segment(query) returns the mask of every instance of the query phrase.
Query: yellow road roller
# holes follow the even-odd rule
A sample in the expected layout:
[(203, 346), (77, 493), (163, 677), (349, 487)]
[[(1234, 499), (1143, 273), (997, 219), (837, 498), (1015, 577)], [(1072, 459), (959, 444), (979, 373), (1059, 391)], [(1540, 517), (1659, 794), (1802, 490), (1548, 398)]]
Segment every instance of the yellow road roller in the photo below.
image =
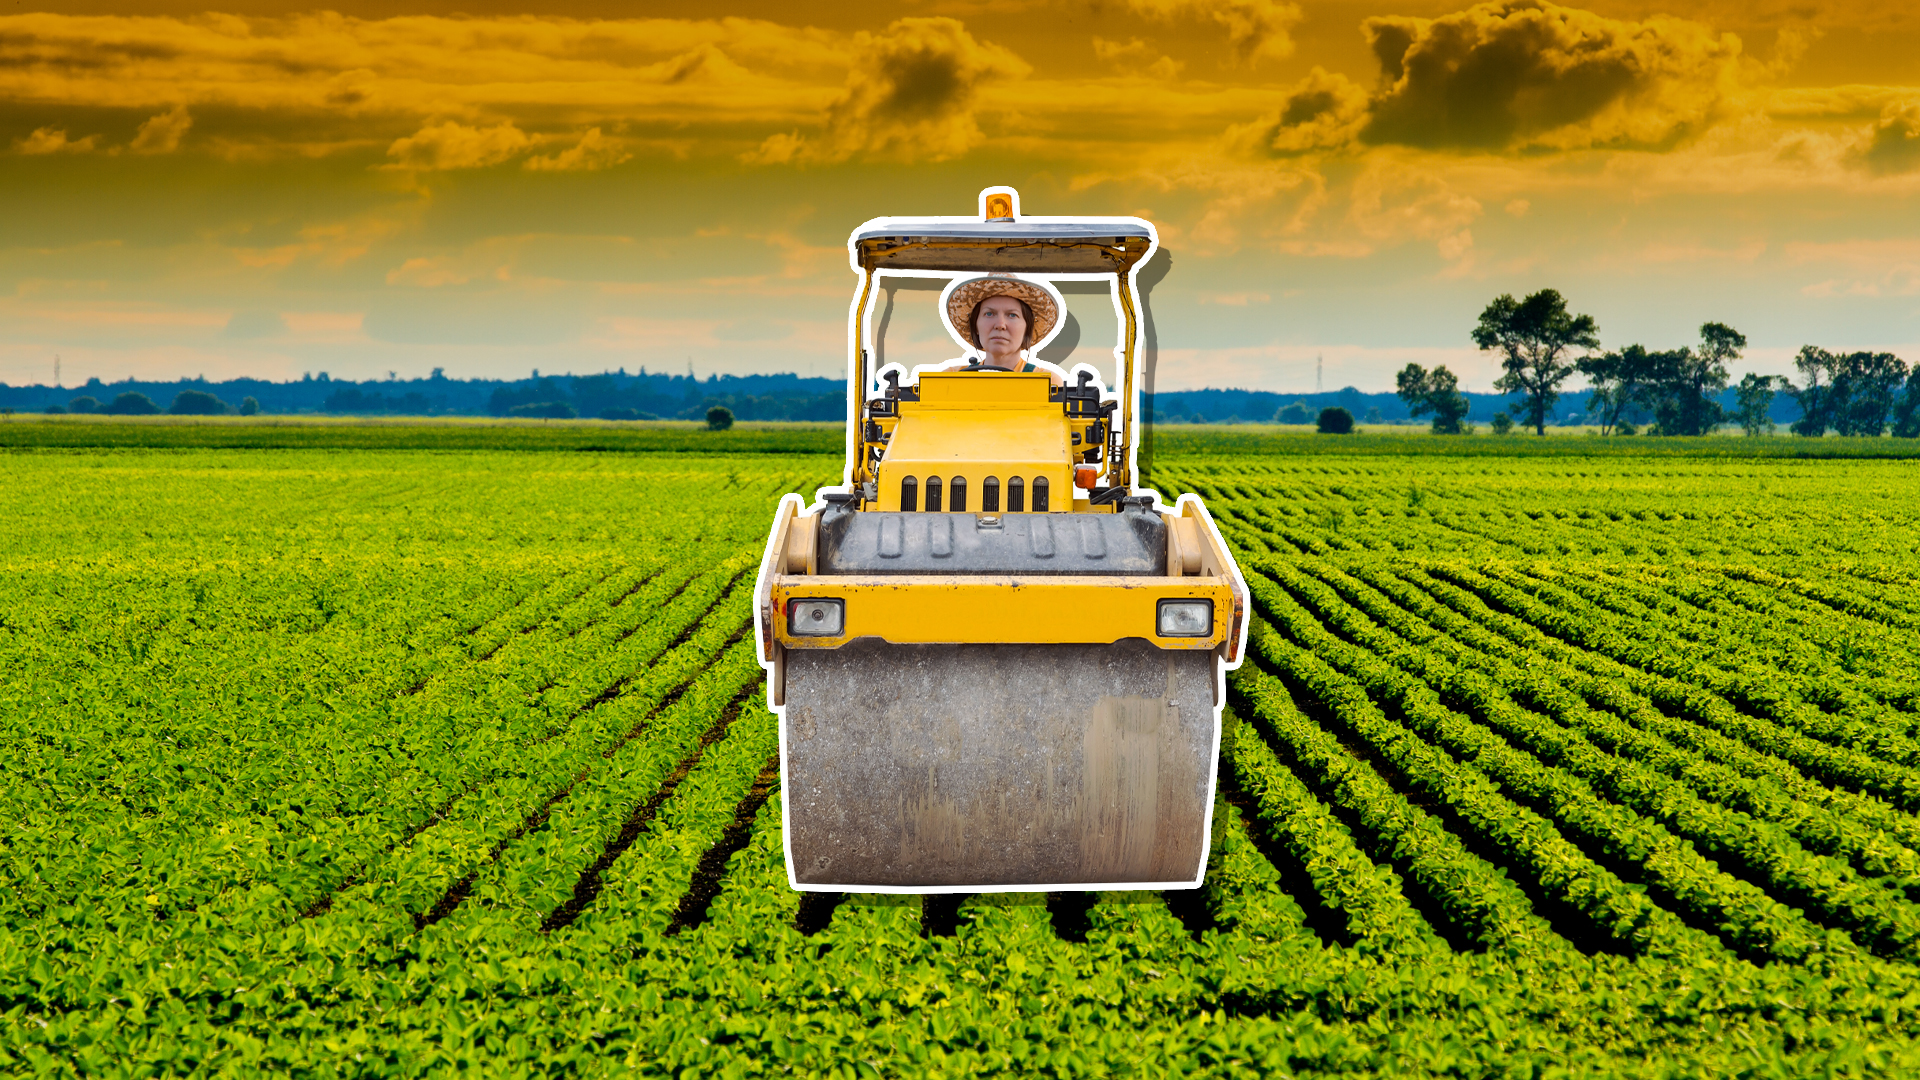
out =
[[(791, 494), (778, 507), (756, 587), (758, 637), (773, 709), (779, 713), (786, 862), (795, 890), (925, 893), (974, 891), (1192, 888), (1202, 883), (1208, 849), (1225, 670), (1238, 664), (1244, 638), (1245, 582), (1198, 497), (1184, 494), (1172, 505), (1134, 484), (1142, 339), (1136, 276), (1158, 248), (1153, 226), (1138, 218), (1026, 217), (1010, 188), (983, 191), (976, 217), (869, 220), (848, 241), (857, 284), (850, 320), (848, 459), (844, 482), (808, 506)], [(942, 314), (964, 354), (948, 364), (873, 369), (872, 297), (887, 276), (946, 279)], [(1063, 314), (1055, 280), (1108, 281), (1120, 331), (1111, 385), (1089, 364), (1068, 373), (1035, 358)]]

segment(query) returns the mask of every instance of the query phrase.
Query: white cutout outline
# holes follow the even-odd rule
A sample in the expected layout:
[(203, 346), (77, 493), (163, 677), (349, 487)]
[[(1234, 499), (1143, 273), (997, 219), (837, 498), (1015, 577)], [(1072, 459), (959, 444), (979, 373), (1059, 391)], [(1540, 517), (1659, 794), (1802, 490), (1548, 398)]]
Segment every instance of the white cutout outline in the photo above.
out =
[[(849, 306), (849, 388), (845, 462), (841, 484), (817, 487), (815, 501), (808, 505), (798, 493), (788, 492), (778, 503), (755, 582), (753, 618), (758, 625), (770, 606), (772, 582), (776, 540), (792, 517), (817, 515), (825, 509), (824, 494), (852, 494), (856, 429), (865, 400), (879, 391), (883, 371), (907, 369), (895, 361), (870, 372), (862, 350), (874, 350), (873, 326), (880, 304), (868, 303), (863, 324), (860, 314), (862, 294), (873, 296), (884, 277), (952, 279), (942, 290), (938, 312), (951, 337), (958, 338), (946, 317), (946, 298), (959, 282), (983, 276), (977, 272), (888, 269), (869, 272), (860, 267), (856, 239), (861, 232), (896, 225), (983, 224), (989, 194), (1010, 195), (1014, 222), (1131, 225), (1145, 228), (1149, 238), (1148, 253), (1132, 263), (1123, 279), (1112, 273), (1069, 273), (1015, 276), (1048, 289), (1061, 305), (1061, 315), (1045, 340), (1031, 346), (1033, 355), (1058, 334), (1067, 321), (1064, 300), (1050, 281), (1107, 281), (1120, 337), (1113, 350), (1116, 382), (1128, 385), (1120, 369), (1127, 355), (1126, 320), (1120, 290), (1127, 289), (1136, 302), (1130, 401), (1125, 403), (1130, 496), (1151, 496), (1154, 512), (1184, 518), (1188, 506), (1226, 559), (1226, 568), (1244, 608), (1230, 654), (1234, 659), (1213, 664), (1213, 731), (1200, 862), (1192, 879), (1151, 882), (894, 886), (863, 884), (810, 884), (798, 882), (791, 845), (789, 788), (786, 775), (789, 730), (786, 705), (773, 702), (774, 661), (769, 654), (772, 626), (755, 625), (756, 657), (767, 676), (766, 705), (778, 717), (783, 854), (790, 888), (795, 891), (906, 895), (1075, 891), (1170, 891), (1202, 887), (1211, 843), (1226, 695), (1225, 676), (1245, 662), (1252, 601), (1236, 559), (1197, 493), (1183, 493), (1169, 506), (1158, 491), (1138, 485), (1139, 401), (1145, 350), (1146, 321), (1137, 276), (1160, 249), (1156, 228), (1138, 217), (1022, 216), (1018, 190), (998, 185), (981, 190), (977, 216), (877, 217), (860, 224), (848, 236), (849, 263), (859, 279)], [(1067, 373), (1070, 386), (1083, 370), (1093, 375), (1102, 401), (1118, 400), (1096, 367), (1083, 361)], [(940, 370), (947, 362), (916, 365), (910, 373), (916, 384), (921, 371)], [(856, 379), (850, 370), (857, 365), (862, 375)]]

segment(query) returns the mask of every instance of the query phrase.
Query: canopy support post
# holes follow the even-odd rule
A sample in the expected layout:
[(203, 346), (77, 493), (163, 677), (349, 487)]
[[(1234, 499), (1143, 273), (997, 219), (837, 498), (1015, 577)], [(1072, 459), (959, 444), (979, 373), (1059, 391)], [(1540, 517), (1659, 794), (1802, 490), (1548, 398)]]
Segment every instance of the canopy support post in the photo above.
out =
[(1129, 465), (1135, 425), (1137, 421), (1134, 392), (1134, 364), (1136, 352), (1137, 320), (1132, 274), (1123, 270), (1116, 273), (1115, 279), (1122, 310), (1125, 336), (1120, 384), (1119, 411), (1120, 417), (1118, 459), (1110, 464), (1108, 481), (1111, 486), (1131, 487), (1132, 479)]
[(851, 373), (849, 381), (850, 437), (852, 456), (851, 478), (856, 495), (869, 477), (865, 444), (864, 399), (867, 386), (867, 350), (865, 336), (865, 315), (871, 294), (875, 270), (862, 267), (862, 283), (855, 306), (850, 363)]

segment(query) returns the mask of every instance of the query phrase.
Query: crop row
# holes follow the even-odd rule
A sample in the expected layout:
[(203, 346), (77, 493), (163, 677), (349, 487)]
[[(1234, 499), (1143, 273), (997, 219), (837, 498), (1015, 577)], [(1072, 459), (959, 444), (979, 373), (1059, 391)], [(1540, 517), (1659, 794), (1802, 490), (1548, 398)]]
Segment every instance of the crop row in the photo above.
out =
[[(1471, 594), (1407, 567), (1355, 566), (1346, 571), (1322, 571), (1332, 581), (1349, 573), (1378, 593), (1378, 602), (1357, 587), (1342, 594), (1404, 633), (1422, 649), (1465, 667), (1477, 667), (1495, 677), (1514, 702), (1539, 711), (1604, 750), (1685, 783), (1702, 798), (1787, 827), (1797, 841), (1824, 854), (1839, 854), (1868, 875), (1887, 877), (1911, 890), (1920, 857), (1887, 829), (1905, 830), (1906, 819), (1880, 802), (1823, 787), (1790, 766), (1707, 727), (1661, 711), (1653, 701), (1612, 679), (1598, 676), (1563, 661), (1564, 647), (1518, 620), (1481, 605)], [(1402, 622), (1387, 602), (1411, 616)]]
[[(301, 456), (254, 462), (254, 486), (221, 484), (202, 458), (112, 463), (114, 484), (182, 473), (158, 504), (172, 529), (155, 536), (98, 514), (100, 482), (60, 461), (22, 462), (15, 472), (66, 501), (0, 550), (0, 729), (22, 750), (0, 864), (0, 1071), (49, 1073), (898, 1074), (1351, 1074), (1898, 1075), (1918, 1066), (1914, 904), (1920, 897), (1920, 820), (1899, 797), (1913, 736), (1912, 657), (1887, 635), (1916, 610), (1911, 573), (1900, 570), (1900, 490), (1866, 515), (1793, 488), (1774, 523), (1754, 511), (1756, 486), (1799, 484), (1798, 463), (1186, 460), (1157, 464), (1206, 496), (1254, 585), (1250, 658), (1229, 680), (1213, 852), (1199, 893), (921, 898), (799, 895), (786, 888), (776, 738), (748, 635), (748, 588), (774, 494), (838, 465), (599, 455)], [(1881, 463), (1837, 462), (1827, 490), (1858, 495), (1888, 486)]]
[[(1881, 883), (1862, 881), (1847, 863), (1808, 852), (1784, 829), (1705, 800), (1685, 785), (1598, 749), (1554, 717), (1531, 712), (1507, 695), (1498, 679), (1519, 673), (1494, 669), (1493, 678), (1449, 663), (1445, 648), (1384, 605), (1368, 604), (1357, 587), (1340, 591), (1277, 567), (1278, 576), (1335, 631), (1355, 644), (1344, 649), (1358, 668), (1378, 665), (1367, 652), (1386, 658), (1412, 679), (1375, 670), (1374, 678), (1407, 712), (1441, 716), (1441, 696), (1486, 728), (1437, 720), (1443, 738), (1507, 788), (1580, 835), (1598, 854), (1666, 892), (1694, 918), (1715, 925), (1737, 947), (1802, 959), (1812, 951), (1833, 951), (1834, 945), (1768, 897), (1781, 894), (1872, 940), (1879, 949), (1906, 958), (1920, 929), (1920, 911)], [(1743, 870), (1751, 882), (1727, 878), (1697, 852)], [(1423, 639), (1416, 648), (1398, 630)], [(1346, 607), (1358, 600), (1366, 615)], [(1383, 618), (1389, 630), (1367, 617)]]

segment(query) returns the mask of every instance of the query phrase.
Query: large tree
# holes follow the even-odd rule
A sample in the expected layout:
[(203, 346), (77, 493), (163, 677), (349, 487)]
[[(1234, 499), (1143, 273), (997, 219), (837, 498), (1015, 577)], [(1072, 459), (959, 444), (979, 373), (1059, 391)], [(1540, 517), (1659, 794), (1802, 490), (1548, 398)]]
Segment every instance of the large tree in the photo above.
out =
[[(1742, 379), (1737, 389), (1737, 409), (1735, 416), (1748, 437), (1774, 433), (1775, 425), (1770, 416), (1770, 410), (1775, 394), (1776, 377), (1749, 372)], [(1783, 384), (1785, 379), (1777, 379)]]
[[(1803, 416), (1790, 427), (1798, 435), (1818, 437), (1831, 427), (1840, 435), (1875, 437), (1885, 433), (1890, 415), (1896, 408), (1896, 393), (1909, 374), (1905, 362), (1891, 353), (1856, 352), (1838, 355), (1808, 344), (1801, 349), (1794, 362), (1803, 376), (1804, 386), (1786, 388), (1799, 402)], [(1895, 427), (1901, 426), (1902, 417), (1894, 416)]]
[(1738, 359), (1747, 343), (1745, 336), (1723, 324), (1710, 322), (1701, 326), (1702, 343), (1698, 351), (1684, 348), (1661, 354), (1662, 363), (1657, 378), (1656, 419), (1662, 435), (1707, 435), (1725, 419), (1725, 411), (1717, 399), (1729, 382), (1728, 363)]
[(1440, 365), (1429, 371), (1416, 364), (1409, 364), (1397, 374), (1397, 396), (1407, 403), (1412, 417), (1433, 413), (1432, 431), (1437, 434), (1458, 434), (1462, 432), (1462, 422), (1467, 413), (1469, 402), (1457, 391), (1458, 379), (1445, 366)]
[(1891, 416), (1892, 435), (1899, 438), (1920, 438), (1920, 370), (1911, 372), (1904, 392), (1895, 405)]
[(1830, 369), (1833, 387), (1833, 420), (1837, 432), (1842, 435), (1877, 437), (1885, 432), (1889, 415), (1895, 405), (1896, 393), (1907, 378), (1907, 365), (1894, 354), (1857, 351), (1837, 358)]
[(1592, 392), (1586, 409), (1599, 417), (1602, 435), (1609, 435), (1615, 430), (1627, 409), (1645, 403), (1647, 391), (1662, 365), (1663, 354), (1650, 352), (1643, 346), (1635, 344), (1618, 351), (1586, 355), (1577, 364), (1577, 369), (1589, 379)]
[(1509, 293), (1498, 296), (1482, 313), (1471, 337), (1481, 350), (1500, 350), (1504, 375), (1494, 384), (1497, 390), (1522, 396), (1521, 417), (1541, 435), (1558, 395), (1558, 387), (1576, 368), (1568, 353), (1577, 348), (1589, 352), (1599, 347), (1598, 329), (1591, 315), (1571, 315), (1561, 294), (1552, 289), (1543, 289), (1517, 302)]
[(1804, 437), (1822, 437), (1832, 422), (1833, 396), (1828, 377), (1836, 358), (1825, 350), (1811, 345), (1804, 345), (1795, 357), (1795, 365), (1802, 377), (1803, 385), (1795, 387), (1790, 381), (1785, 387), (1787, 393), (1795, 399), (1803, 414), (1789, 426), (1789, 431)]

